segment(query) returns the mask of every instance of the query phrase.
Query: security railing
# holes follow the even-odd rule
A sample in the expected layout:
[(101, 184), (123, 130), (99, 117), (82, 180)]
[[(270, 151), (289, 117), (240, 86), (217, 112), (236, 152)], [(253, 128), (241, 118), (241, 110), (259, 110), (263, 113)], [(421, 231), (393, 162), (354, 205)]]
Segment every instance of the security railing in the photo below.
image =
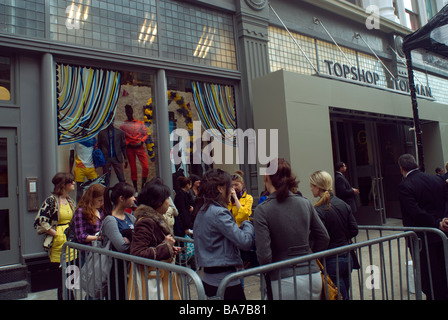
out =
[(172, 300), (177, 299), (190, 300), (195, 299), (202, 300), (206, 299), (205, 292), (199, 275), (192, 269), (171, 263), (147, 259), (102, 248), (70, 242), (66, 242), (62, 249), (61, 259), (63, 288), (63, 300), (80, 299), (119, 300), (124, 299), (162, 299)]
[[(336, 265), (336, 275), (331, 279), (338, 289), (346, 279), (340, 275), (342, 266), (341, 261), (347, 261), (349, 270), (354, 266), (352, 259), (345, 259), (355, 253), (358, 266), (348, 277), (348, 294), (351, 300), (419, 300), (423, 298), (422, 287), (422, 262), (430, 266), (429, 256), (421, 253), (427, 252), (435, 239), (442, 243), (445, 263), (445, 271), (448, 280), (448, 240), (444, 233), (437, 229), (377, 226), (359, 226), (360, 231), (353, 244), (287, 260), (232, 273), (223, 279), (217, 291), (217, 296), (208, 299), (223, 299), (226, 287), (235, 279), (240, 279), (244, 286), (247, 300), (269, 299), (267, 282), (276, 294), (275, 299), (281, 299), (285, 297), (282, 293), (282, 281), (266, 281), (266, 278), (274, 278), (286, 268), (292, 268), (294, 293), (291, 299), (299, 297), (300, 288), (296, 288), (296, 278), (299, 268), (307, 267), (308, 280), (312, 285), (311, 268), (312, 261), (319, 259), (324, 266), (324, 275), (326, 275), (329, 261)], [(63, 248), (61, 258), (64, 288), (63, 299), (167, 299), (200, 300), (207, 299), (194, 253), (194, 239), (176, 238), (177, 244), (185, 248), (184, 252), (170, 263), (152, 260), (100, 248), (67, 242)], [(429, 273), (429, 278), (435, 281), (441, 280), (432, 276), (430, 267), (424, 271)], [(138, 293), (130, 294), (134, 288), (140, 288)], [(329, 288), (325, 285), (323, 291), (328, 294)], [(433, 298), (433, 286), (428, 298)], [(302, 299), (312, 299), (311, 295)], [(187, 254), (187, 245), (191, 251)]]
[[(336, 257), (336, 277), (331, 280), (339, 288), (343, 280), (339, 275), (339, 260), (349, 255), (352, 251), (356, 253), (360, 267), (351, 274), (349, 288), (350, 298), (355, 300), (398, 299), (402, 300), (409, 299), (422, 300), (420, 276), (420, 264), (419, 255), (412, 254), (419, 248), (419, 239), (414, 231), (405, 231), (333, 249), (307, 255), (232, 273), (225, 277), (221, 282), (217, 291), (217, 299), (223, 299), (226, 288), (234, 279), (247, 279), (251, 277), (259, 277), (260, 283), (259, 295), (250, 297), (254, 299), (267, 299), (266, 275), (279, 274), (281, 269), (293, 268), (293, 288), (296, 288), (297, 266), (308, 265), (308, 278), (311, 286), (312, 282), (311, 271), (311, 262), (319, 259), (326, 268), (326, 261), (331, 257)], [(403, 257), (408, 261), (408, 251), (402, 248), (407, 246), (414, 258), (412, 269), (402, 267)], [(282, 299), (282, 281), (275, 281), (278, 288), (278, 299)], [(386, 256), (390, 259), (389, 269), (384, 262)], [(347, 259), (350, 271), (353, 266), (351, 259)], [(294, 289), (294, 298), (298, 298), (298, 289)], [(326, 284), (322, 290), (328, 293), (329, 288)], [(410, 293), (409, 287), (414, 287), (415, 294)], [(391, 251), (394, 246), (397, 251)], [(386, 242), (389, 249), (387, 253)], [(309, 300), (312, 296), (310, 290)], [(364, 273), (368, 274), (364, 278)]]
[[(356, 241), (363, 241), (375, 238), (385, 237), (383, 235), (409, 231), (415, 232), (419, 238), (419, 253), (421, 269), (425, 273), (421, 276), (427, 276), (426, 282), (428, 283), (427, 296), (426, 298), (431, 299), (437, 298), (434, 292), (434, 284), (437, 282), (445, 281), (448, 288), (448, 239), (445, 233), (440, 230), (435, 228), (419, 227), (385, 226), (367, 226), (359, 226), (359, 233), (355, 240)], [(441, 267), (444, 277), (440, 278), (433, 274), (432, 269), (434, 263)], [(414, 264), (415, 255), (407, 256), (404, 263), (407, 268), (412, 268), (413, 262)], [(439, 257), (444, 261), (434, 261), (431, 257), (431, 250), (439, 251)], [(381, 263), (385, 266), (387, 257), (383, 257)], [(401, 251), (406, 250), (406, 247), (402, 247)], [(411, 292), (416, 291), (412, 287)], [(404, 265), (400, 262), (400, 266)]]

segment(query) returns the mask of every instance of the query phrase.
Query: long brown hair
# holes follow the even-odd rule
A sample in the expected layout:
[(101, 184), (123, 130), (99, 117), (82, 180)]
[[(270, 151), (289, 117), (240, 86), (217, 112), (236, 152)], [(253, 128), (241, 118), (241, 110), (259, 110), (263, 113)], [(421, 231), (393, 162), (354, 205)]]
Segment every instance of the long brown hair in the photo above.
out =
[[(96, 208), (92, 205), (95, 198), (104, 197), (105, 187), (99, 184), (93, 184), (87, 189), (81, 198), (78, 204), (78, 208), (82, 208), (82, 214), (85, 220), (89, 223), (93, 225), (97, 222), (99, 218), (97, 217), (96, 212)], [(99, 209), (103, 210), (103, 206)]]
[(277, 170), (275, 174), (269, 176), (273, 186), (276, 190), (276, 198), (279, 203), (285, 201), (288, 196), (291, 189), (298, 187), (298, 182), (295, 175), (292, 172), (290, 164), (282, 158), (272, 160), (269, 164), (268, 169), (274, 161), (277, 161)]

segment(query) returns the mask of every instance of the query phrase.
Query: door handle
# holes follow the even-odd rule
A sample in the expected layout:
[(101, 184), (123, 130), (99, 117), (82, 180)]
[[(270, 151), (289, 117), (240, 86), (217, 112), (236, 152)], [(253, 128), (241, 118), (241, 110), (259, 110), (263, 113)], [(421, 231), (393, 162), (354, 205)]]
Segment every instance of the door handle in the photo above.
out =
[(374, 206), (374, 210), (379, 212), (383, 210), (381, 203), (377, 203), (378, 199), (378, 180), (380, 180), (383, 178), (372, 178), (372, 189)]

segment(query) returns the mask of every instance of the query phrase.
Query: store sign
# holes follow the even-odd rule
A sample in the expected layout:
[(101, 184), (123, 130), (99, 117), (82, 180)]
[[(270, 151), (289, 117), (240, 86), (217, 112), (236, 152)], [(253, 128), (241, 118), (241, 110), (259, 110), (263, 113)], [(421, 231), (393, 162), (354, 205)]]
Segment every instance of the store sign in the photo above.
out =
[(350, 80), (363, 82), (365, 83), (377, 85), (377, 83), (380, 78), (378, 74), (374, 72), (368, 71), (363, 70), (365, 69), (358, 69), (357, 67), (349, 66), (344, 64), (342, 65), (339, 63), (328, 60), (324, 60), (327, 66), (327, 70), (329, 75), (334, 75), (338, 77), (342, 77), (346, 79), (350, 79)]
[[(408, 80), (402, 79), (391, 78), (394, 87), (393, 89), (404, 92), (410, 92), (410, 88)], [(430, 87), (415, 83), (415, 88), (417, 95), (429, 97), (433, 98), (432, 94), (431, 89)]]
[[(327, 71), (330, 76), (334, 76), (354, 81), (358, 81), (369, 84), (374, 85), (379, 85), (380, 77), (378, 73), (372, 71), (361, 69), (355, 67), (342, 64), (328, 60), (324, 60), (327, 67)], [(391, 78), (394, 90), (404, 92), (410, 92), (409, 82), (404, 79)], [(430, 87), (415, 83), (415, 87), (417, 94), (421, 96), (433, 98), (432, 93)]]

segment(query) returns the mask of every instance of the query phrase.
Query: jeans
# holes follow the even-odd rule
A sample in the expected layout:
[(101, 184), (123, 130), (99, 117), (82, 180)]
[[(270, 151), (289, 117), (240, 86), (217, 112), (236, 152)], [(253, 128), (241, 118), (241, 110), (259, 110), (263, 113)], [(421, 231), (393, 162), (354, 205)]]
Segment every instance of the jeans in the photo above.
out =
[[(343, 300), (350, 300), (349, 294), (350, 284), (350, 278), (352, 270), (353, 262), (352, 258), (350, 254), (344, 254), (337, 257), (330, 257), (326, 259), (326, 271), (329, 276), (333, 282), (338, 288), (339, 293), (342, 295)], [(350, 271), (348, 260), (350, 257)], [(338, 270), (338, 275), (336, 274)]]

